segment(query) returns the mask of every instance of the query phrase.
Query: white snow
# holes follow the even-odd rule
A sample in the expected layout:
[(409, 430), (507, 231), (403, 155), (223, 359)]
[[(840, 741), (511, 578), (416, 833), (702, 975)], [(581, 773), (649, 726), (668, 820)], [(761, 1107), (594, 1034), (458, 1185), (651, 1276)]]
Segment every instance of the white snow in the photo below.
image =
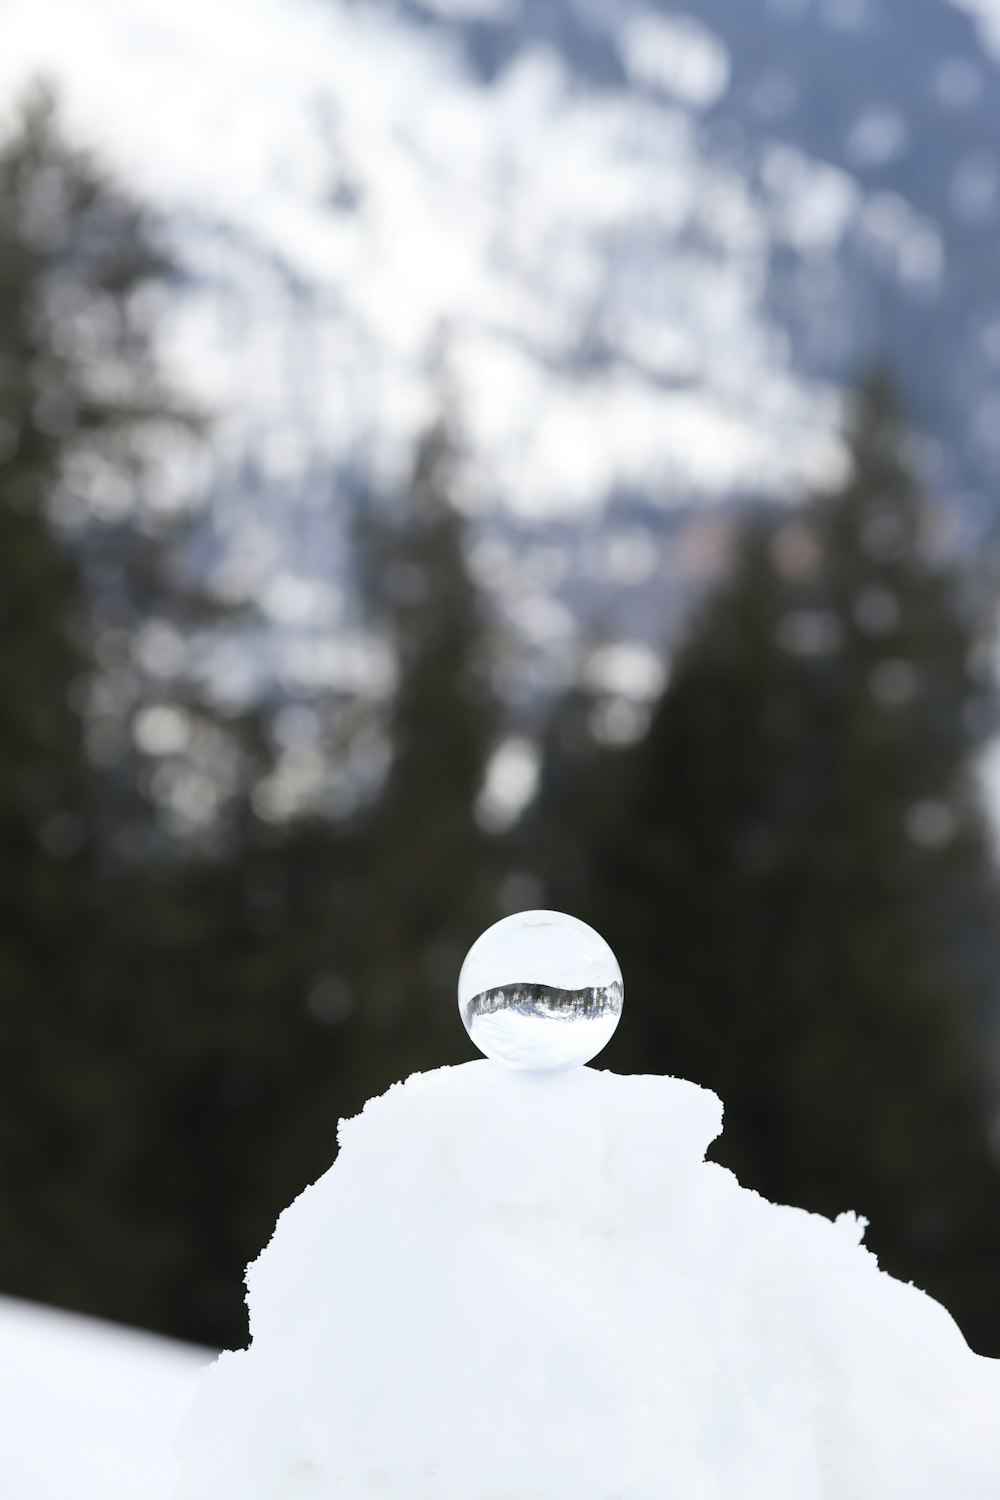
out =
[[(706, 156), (695, 125), (698, 108), (725, 87), (729, 59), (717, 39), (691, 16), (619, 18), (630, 68), (663, 88), (587, 93), (543, 47), (522, 55), (489, 87), (473, 77), (447, 38), (409, 22), (393, 7), (334, 0), (37, 0), (0, 0), (0, 79), (6, 120), (28, 79), (43, 74), (59, 86), (71, 131), (90, 142), (162, 212), (187, 278), (167, 304), (163, 335), (180, 380), (218, 417), (211, 442), (221, 524), (255, 591), (270, 578), (275, 552), (303, 575), (314, 575), (318, 518), (271, 514), (264, 499), (249, 502), (239, 475), (249, 453), (280, 511), (290, 490), (305, 508), (312, 481), (334, 459), (360, 458), (393, 477), (409, 462), (414, 435), (435, 411), (444, 360), (462, 404), (475, 484), (487, 504), (500, 498), (527, 514), (591, 506), (614, 485), (642, 485), (670, 498), (789, 486), (825, 476), (839, 445), (834, 394), (792, 369), (786, 341), (769, 320), (762, 293), (774, 229), (769, 208), (737, 171)], [(498, 12), (508, 0), (438, 0), (447, 12)]]
[(0, 1494), (7, 1500), (167, 1500), (175, 1478), (172, 1442), (177, 1425), (196, 1388), (199, 1369), (213, 1357), (206, 1351), (10, 1299), (0, 1299)]
[(687, 1082), (582, 1069), (555, 1076), (517, 1074), (480, 1062), (410, 1078), (343, 1126), (338, 1162), (281, 1216), (272, 1242), (248, 1273), (253, 1342), (248, 1351), (224, 1355), (209, 1374), (181, 1434), (179, 1500), (328, 1500), (613, 1500), (995, 1500), (1000, 1491), (1000, 1364), (972, 1355), (949, 1314), (920, 1291), (886, 1276), (860, 1244), (862, 1221), (846, 1213), (835, 1222), (765, 1202), (703, 1156), (721, 1123), (716, 1096)]
[(1000, 0), (951, 0), (952, 4), (970, 14), (975, 20), (984, 41), (996, 55), (1000, 57)]
[(663, 691), (668, 673), (668, 668), (663, 655), (640, 643), (614, 642), (597, 647), (586, 660), (583, 671), (583, 680), (590, 689), (599, 693), (619, 695), (634, 701), (650, 703)]
[(729, 59), (725, 48), (703, 24), (690, 15), (663, 16), (655, 12), (648, 12), (633, 19), (627, 24), (624, 35), (625, 57), (631, 76), (638, 81), (661, 87), (696, 108), (707, 108), (716, 102), (725, 91), (729, 80)]
[(436, 12), (445, 18), (475, 21), (501, 21), (510, 19), (518, 14), (518, 0), (423, 0), (425, 8)]
[(512, 735), (503, 740), (493, 753), (487, 765), (481, 790), (476, 803), (476, 816), (482, 827), (490, 832), (499, 833), (512, 827), (534, 796), (538, 786), (541, 763), (541, 754), (538, 746), (524, 736)]

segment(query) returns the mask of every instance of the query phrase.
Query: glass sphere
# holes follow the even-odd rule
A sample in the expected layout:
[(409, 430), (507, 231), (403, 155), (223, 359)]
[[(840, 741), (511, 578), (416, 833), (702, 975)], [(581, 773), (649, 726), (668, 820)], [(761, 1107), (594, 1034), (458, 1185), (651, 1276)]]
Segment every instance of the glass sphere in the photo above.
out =
[(537, 910), (518, 913), (499, 921), (482, 934), (469, 951), (459, 976), (458, 995), (460, 1015), (473, 1042), (486, 1056), (513, 1068), (541, 1071), (563, 1070), (587, 1063), (607, 1044), (617, 1027), (624, 999), (621, 970), (609, 945), (595, 930), (576, 918), (560, 912)]

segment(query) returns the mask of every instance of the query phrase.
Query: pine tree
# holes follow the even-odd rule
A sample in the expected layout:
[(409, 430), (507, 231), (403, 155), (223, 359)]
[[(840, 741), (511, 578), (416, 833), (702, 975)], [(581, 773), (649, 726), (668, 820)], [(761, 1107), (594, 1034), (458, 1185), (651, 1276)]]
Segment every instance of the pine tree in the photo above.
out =
[(353, 807), (335, 817), (319, 811), (267, 825), (248, 807), (239, 840), (220, 859), (163, 864), (153, 887), (158, 918), (150, 933), (137, 932), (135, 960), (150, 965), (144, 1013), (135, 1012), (133, 1049), (154, 1046), (157, 1054), (144, 1085), (153, 1098), (141, 1159), (146, 1172), (129, 1186), (133, 1223), (146, 1225), (152, 1247), (173, 1241), (170, 1255), (159, 1262), (147, 1253), (148, 1301), (161, 1328), (229, 1345), (243, 1341), (242, 1267), (260, 1250), (282, 1206), (330, 1164), (336, 1151), (336, 1123), (400, 1076), (471, 1055), (457, 1012), (455, 985), (464, 951), (496, 913), (497, 851), (476, 820), (476, 804), (501, 717), (490, 680), (491, 630), (467, 563), (464, 525), (452, 502), (456, 454), (442, 424), (425, 435), (406, 491), (383, 510), (366, 509), (358, 526), (358, 562), (366, 625), (381, 637), (395, 664), (395, 683), (384, 705), (354, 705), (348, 715), (370, 726), (379, 713), (387, 763), (380, 781), (367, 771)]
[(266, 1244), (279, 1211), (334, 1160), (337, 1119), (361, 1106), (344, 1083), (352, 1007), (342, 973), (353, 926), (342, 901), (358, 871), (355, 851), (338, 825), (322, 819), (246, 827), (221, 857), (196, 854), (157, 863), (141, 885), (143, 912), (131, 931), (129, 972), (144, 974), (140, 995), (120, 1019), (115, 1036), (134, 1134), (114, 1199), (130, 1253), (132, 1306), (102, 1294), (117, 1315), (204, 1343), (236, 1348), (246, 1340), (243, 1270)]
[(873, 377), (855, 399), (849, 434), (850, 473), (836, 492), (802, 510), (758, 513), (739, 538), (730, 574), (694, 620), (644, 741), (623, 756), (592, 755), (594, 783), (612, 773), (624, 790), (614, 829), (589, 856), (597, 871), (588, 912), (617, 948), (627, 978), (628, 1016), (617, 1058), (640, 1068), (684, 1074), (718, 1090), (727, 1105), (727, 1126), (719, 1154), (748, 1183), (776, 1199), (831, 1213), (853, 1207), (872, 1219), (870, 1241), (888, 1270), (924, 1285), (948, 1304), (976, 1344), (1000, 1351), (1000, 1305), (988, 1269), (1000, 1232), (1000, 1189), (987, 1152), (985, 1081), (978, 1057), (1000, 953), (994, 877), (973, 777), (974, 758), (989, 720), (982, 665), (965, 588), (928, 543), (929, 512), (907, 470), (904, 439), (887, 381)]
[[(78, 633), (86, 611), (80, 572), (68, 550), (57, 543), (41, 507), (59, 469), (58, 443), (44, 423), (43, 388), (31, 334), (38, 315), (33, 245), (9, 220), (23, 190), (19, 158), (9, 150), (0, 157), (0, 203), (6, 211), (0, 243), (0, 715), (0, 990), (3, 1010), (4, 1106), (0, 1119), (4, 1232), (3, 1280), (12, 1289), (48, 1291), (44, 1252), (46, 1237), (57, 1231), (61, 1207), (55, 1186), (76, 1150), (66, 1105), (65, 1055), (81, 1038), (66, 1035), (65, 983), (80, 974), (88, 912), (84, 891), (94, 855), (81, 722), (72, 705), (88, 661)], [(38, 1065), (51, 1038), (57, 1038), (50, 1069)]]
[[(464, 949), (494, 915), (489, 847), (473, 811), (499, 718), (488, 675), (486, 617), (466, 564), (462, 523), (450, 502), (452, 451), (442, 429), (425, 439), (401, 515), (375, 520), (365, 533), (371, 622), (383, 632), (399, 669), (384, 731), (391, 754), (382, 789), (351, 816), (265, 820), (254, 800), (271, 758), (267, 705), (238, 724), (222, 721), (192, 664), (191, 645), (219, 616), (183, 569), (184, 528), (165, 516), (156, 452), (185, 441), (191, 424), (160, 381), (145, 291), (170, 274), (141, 208), (62, 138), (50, 99), (37, 95), (0, 155), (0, 528), (6, 629), (0, 637), (0, 979), (6, 1087), (0, 1109), (0, 1288), (192, 1337), (237, 1344), (245, 1331), (241, 1274), (286, 1202), (333, 1159), (336, 1121), (397, 1075), (468, 1052), (454, 1005), (454, 982)], [(214, 755), (230, 775), (228, 812), (211, 785)], [(207, 799), (208, 841), (190, 816)]]
[[(5, 1082), (0, 1110), (0, 1284), (5, 1290), (120, 1317), (155, 1322), (152, 1267), (171, 1258), (178, 1227), (144, 1222), (132, 1194), (143, 1173), (142, 1151), (157, 1134), (149, 1085), (155, 1030), (142, 1028), (151, 954), (137, 940), (166, 918), (154, 905), (148, 855), (169, 842), (144, 785), (145, 772), (164, 760), (143, 750), (135, 731), (144, 708), (173, 705), (192, 687), (178, 649), (181, 624), (204, 623), (212, 607), (178, 572), (179, 528), (161, 519), (159, 472), (148, 454), (169, 435), (182, 442), (190, 424), (159, 379), (145, 293), (170, 273), (143, 210), (61, 135), (52, 99), (40, 91), (29, 97), (16, 130), (0, 149), (0, 701), (0, 1033)], [(145, 631), (150, 622), (173, 628), (170, 670), (153, 672)]]
[[(484, 605), (468, 569), (463, 521), (452, 499), (457, 455), (444, 423), (431, 429), (420, 444), (409, 492), (398, 515), (368, 515), (360, 531), (370, 619), (386, 633), (398, 673), (385, 728), (390, 758), (382, 790), (363, 818), (360, 836), (367, 851), (363, 948), (358, 955), (362, 1033), (381, 1085), (413, 1069), (469, 1056), (455, 1008), (454, 987), (465, 949), (496, 916), (496, 873), (491, 842), (476, 820), (476, 801), (500, 726), (500, 713), (490, 676), (490, 630)], [(369, 1088), (373, 1074), (363, 1065), (359, 1075)]]

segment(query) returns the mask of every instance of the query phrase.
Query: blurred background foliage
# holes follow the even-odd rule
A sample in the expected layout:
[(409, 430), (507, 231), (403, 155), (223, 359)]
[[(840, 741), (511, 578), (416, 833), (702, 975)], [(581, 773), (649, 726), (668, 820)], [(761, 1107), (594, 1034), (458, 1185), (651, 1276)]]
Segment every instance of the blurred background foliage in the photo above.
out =
[[(1000, 1191), (996, 1139), (1000, 911), (992, 851), (974, 768), (995, 727), (994, 598), (987, 570), (946, 556), (933, 507), (910, 478), (908, 443), (887, 373), (864, 378), (850, 403), (848, 475), (833, 493), (745, 507), (722, 578), (693, 611), (646, 723), (583, 659), (563, 693), (526, 709), (503, 691), (513, 645), (469, 566), (456, 423), (447, 409), (419, 447), (405, 494), (351, 496), (356, 621), (382, 652), (369, 688), (289, 703), (276, 688), (237, 712), (216, 689), (210, 664), (219, 642), (254, 644), (254, 608), (225, 605), (198, 582), (198, 508), (178, 497), (177, 459), (212, 435), (160, 377), (149, 293), (175, 274), (144, 211), (62, 136), (51, 99), (34, 94), (0, 156), (0, 1290), (218, 1345), (245, 1342), (242, 1269), (267, 1240), (277, 1212), (334, 1158), (337, 1120), (406, 1073), (470, 1057), (452, 996), (464, 950), (489, 922), (518, 907), (552, 905), (592, 921), (616, 948), (627, 982), (625, 1021), (602, 1062), (616, 1069), (685, 1075), (720, 1091), (728, 1117), (716, 1157), (768, 1196), (831, 1214), (852, 1207), (872, 1220), (869, 1241), (885, 1268), (942, 1298), (976, 1349), (1000, 1355)], [(537, 745), (538, 784), (517, 817), (498, 816), (489, 795), (499, 747)], [(285, 795), (297, 754), (321, 758), (320, 794), (302, 804)]]

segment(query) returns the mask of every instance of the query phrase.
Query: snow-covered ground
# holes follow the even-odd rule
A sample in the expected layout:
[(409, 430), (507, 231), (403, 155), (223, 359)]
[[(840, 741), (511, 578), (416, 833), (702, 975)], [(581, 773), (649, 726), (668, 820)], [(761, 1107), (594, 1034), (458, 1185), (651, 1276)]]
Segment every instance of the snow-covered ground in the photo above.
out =
[(676, 1079), (621, 1077), (587, 1068), (560, 1074), (517, 1073), (483, 1061), (410, 1078), (344, 1126), (338, 1163), (281, 1216), (272, 1243), (250, 1272), (252, 1347), (224, 1357), (199, 1387), (209, 1352), (0, 1298), (0, 1495), (8, 1500), (323, 1500), (341, 1492), (357, 1500), (609, 1500), (662, 1500), (667, 1493), (697, 1500), (992, 1500), (1000, 1493), (1000, 1363), (973, 1356), (947, 1313), (922, 1293), (883, 1274), (860, 1244), (864, 1223), (848, 1212), (835, 1221), (769, 1204), (703, 1157), (722, 1115), (712, 1093)]
[(0, 1494), (7, 1500), (168, 1500), (174, 1483), (173, 1441), (176, 1427), (195, 1389), (200, 1369), (214, 1356), (206, 1351), (21, 1302), (0, 1298)]
[(925, 1294), (884, 1274), (860, 1243), (864, 1224), (848, 1211), (836, 1221), (769, 1204), (703, 1155), (722, 1122), (719, 1099), (691, 1083), (578, 1068), (562, 1074), (518, 1073), (484, 1061), (411, 1077), (343, 1126), (338, 1162), (282, 1215), (271, 1243), (249, 1272), (252, 1345), (215, 1365), (181, 1430), (179, 1500), (472, 1500), (734, 1500), (995, 1500), (1000, 1493), (1000, 1363), (972, 1355), (948, 1313)]

